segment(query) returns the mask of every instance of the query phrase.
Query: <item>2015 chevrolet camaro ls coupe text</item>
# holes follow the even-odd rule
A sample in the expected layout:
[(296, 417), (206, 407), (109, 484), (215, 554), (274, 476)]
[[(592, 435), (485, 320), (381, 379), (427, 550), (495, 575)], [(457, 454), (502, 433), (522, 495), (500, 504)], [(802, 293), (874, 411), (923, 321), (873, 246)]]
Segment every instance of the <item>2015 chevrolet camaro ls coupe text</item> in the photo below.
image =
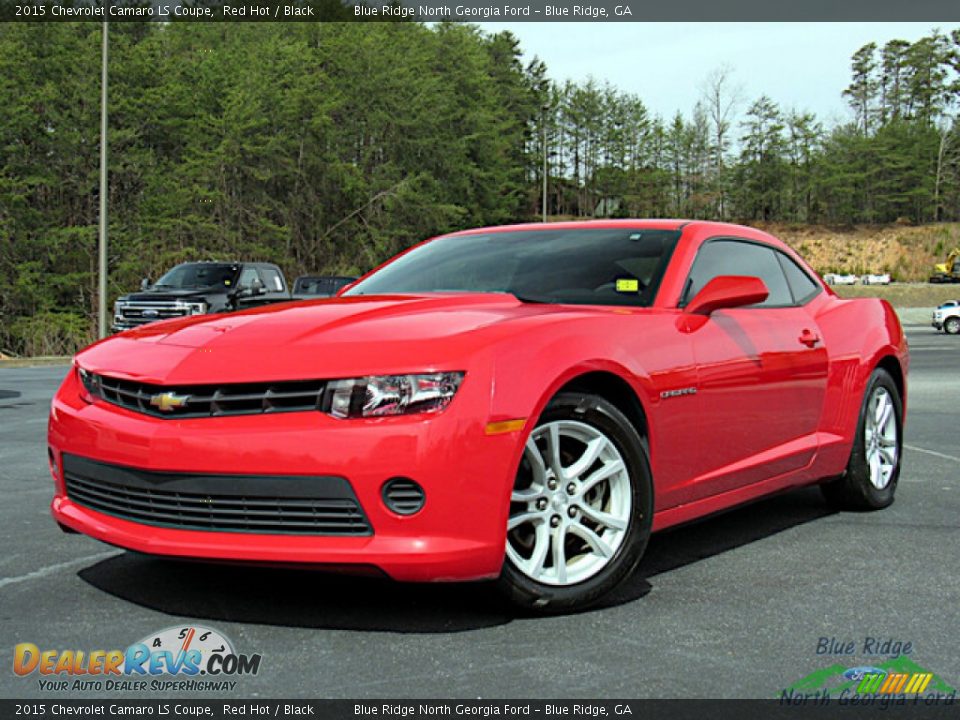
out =
[(877, 299), (839, 299), (784, 243), (755, 229), (718, 223), (657, 220), (524, 225), (466, 231), (428, 241), (388, 262), (333, 299), (270, 306), (236, 314), (166, 320), (119, 334), (81, 351), (53, 401), (49, 429), (50, 465), (56, 487), (51, 512), (61, 526), (139, 552), (183, 558), (305, 564), (343, 570), (378, 570), (400, 581), (495, 579), (518, 604), (549, 611), (588, 606), (624, 579), (638, 564), (652, 532), (795, 486), (820, 483), (827, 500), (844, 508), (877, 509), (892, 503), (900, 469), (908, 356), (906, 340), (891, 306)]

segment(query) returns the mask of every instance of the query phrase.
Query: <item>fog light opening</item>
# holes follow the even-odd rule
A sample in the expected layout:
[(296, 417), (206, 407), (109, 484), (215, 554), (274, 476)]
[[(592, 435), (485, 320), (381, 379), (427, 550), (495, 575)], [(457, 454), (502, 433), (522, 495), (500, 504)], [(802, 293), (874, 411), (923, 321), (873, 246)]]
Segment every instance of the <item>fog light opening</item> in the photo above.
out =
[(422, 487), (410, 478), (402, 477), (395, 477), (387, 480), (382, 489), (382, 498), (385, 505), (393, 513), (404, 516), (409, 516), (418, 513), (425, 505), (425, 493)]
[(55, 479), (59, 479), (60, 477), (59, 467), (56, 455), (52, 448), (48, 447), (48, 459), (50, 471)]

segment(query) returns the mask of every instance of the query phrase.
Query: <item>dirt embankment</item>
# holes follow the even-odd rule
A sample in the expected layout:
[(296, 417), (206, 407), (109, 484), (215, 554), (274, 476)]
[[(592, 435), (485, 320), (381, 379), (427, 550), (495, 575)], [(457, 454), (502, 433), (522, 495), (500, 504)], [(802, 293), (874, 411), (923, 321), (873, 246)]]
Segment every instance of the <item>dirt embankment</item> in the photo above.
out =
[(790, 244), (822, 275), (828, 273), (852, 273), (858, 275), (870, 273), (890, 273), (897, 282), (925, 282), (932, 273), (934, 264), (944, 262), (947, 254), (952, 248), (960, 247), (960, 223), (943, 223), (917, 226), (901, 225), (881, 225), (838, 227), (796, 224), (770, 224), (757, 226), (779, 237)]

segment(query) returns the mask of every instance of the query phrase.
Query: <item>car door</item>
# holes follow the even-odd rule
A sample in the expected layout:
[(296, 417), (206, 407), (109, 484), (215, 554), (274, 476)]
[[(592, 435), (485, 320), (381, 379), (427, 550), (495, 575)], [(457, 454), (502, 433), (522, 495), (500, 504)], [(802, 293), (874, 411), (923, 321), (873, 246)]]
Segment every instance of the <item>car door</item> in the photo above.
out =
[(699, 472), (691, 488), (691, 499), (701, 498), (803, 468), (811, 461), (816, 450), (816, 437), (826, 389), (827, 357), (815, 319), (805, 306), (821, 289), (790, 257), (767, 244), (721, 237), (704, 243), (695, 259), (682, 300), (684, 305), (712, 278), (723, 275), (759, 276), (770, 292), (766, 301), (754, 306), (714, 311), (703, 325), (692, 332), (692, 344), (697, 372), (697, 386), (702, 414), (698, 429), (701, 438), (696, 447)]

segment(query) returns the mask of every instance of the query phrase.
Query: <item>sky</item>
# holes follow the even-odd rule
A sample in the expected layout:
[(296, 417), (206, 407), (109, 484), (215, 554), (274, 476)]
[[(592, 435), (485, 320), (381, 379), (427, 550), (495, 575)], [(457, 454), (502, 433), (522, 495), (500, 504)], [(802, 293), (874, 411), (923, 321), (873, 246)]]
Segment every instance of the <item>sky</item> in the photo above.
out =
[(507, 29), (519, 38), (527, 62), (536, 55), (546, 62), (551, 79), (582, 81), (591, 76), (608, 81), (621, 90), (638, 94), (650, 111), (668, 118), (679, 110), (687, 117), (701, 95), (702, 82), (711, 71), (725, 64), (731, 68), (734, 84), (740, 86), (743, 98), (738, 110), (741, 115), (749, 102), (766, 93), (785, 110), (811, 111), (828, 124), (852, 119), (841, 93), (850, 82), (850, 58), (855, 51), (872, 40), (880, 46), (894, 38), (914, 41), (938, 27), (945, 33), (960, 26), (955, 23), (753, 23), (486, 23), (478, 23), (485, 31), (496, 32)]

